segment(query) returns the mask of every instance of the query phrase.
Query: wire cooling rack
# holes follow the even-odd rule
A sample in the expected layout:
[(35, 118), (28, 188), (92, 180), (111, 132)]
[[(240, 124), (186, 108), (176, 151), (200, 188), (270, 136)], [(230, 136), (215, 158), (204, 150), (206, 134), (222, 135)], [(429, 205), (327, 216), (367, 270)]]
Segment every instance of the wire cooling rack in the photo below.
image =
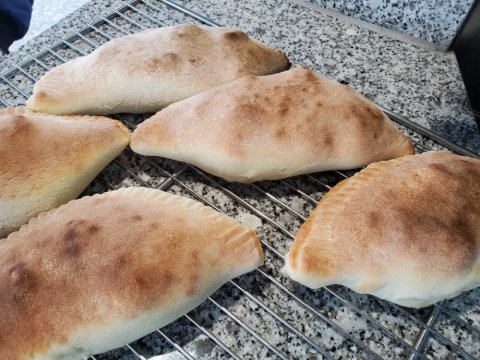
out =
[[(399, 358), (418, 359), (480, 359), (480, 290), (476, 289), (425, 309), (417, 310), (401, 307), (367, 295), (360, 295), (340, 285), (311, 290), (292, 282), (280, 273), (284, 257), (299, 227), (325, 193), (339, 181), (352, 175), (355, 171), (336, 171), (307, 175), (276, 181), (264, 181), (249, 185), (231, 184), (191, 166), (166, 159), (140, 156), (127, 149), (96, 178), (83, 195), (88, 195), (128, 186), (146, 186), (197, 199), (255, 229), (261, 238), (265, 252), (265, 265), (250, 273), (230, 281), (198, 307), (171, 324), (119, 349), (90, 357), (90, 359), (201, 359), (222, 358), (245, 359), (395, 359)], [(35, 81), (51, 68), (79, 56), (89, 53), (102, 44), (114, 38), (150, 28), (185, 23), (201, 23), (218, 27), (215, 22), (170, 1), (136, 0), (127, 2), (106, 16), (99, 18), (48, 48), (28, 57), (0, 74), (0, 107), (22, 106), (30, 95)], [(383, 109), (412, 140), (418, 152), (446, 149), (470, 156), (478, 156), (453, 144), (404, 118)], [(148, 115), (124, 115), (115, 116), (132, 130)]]

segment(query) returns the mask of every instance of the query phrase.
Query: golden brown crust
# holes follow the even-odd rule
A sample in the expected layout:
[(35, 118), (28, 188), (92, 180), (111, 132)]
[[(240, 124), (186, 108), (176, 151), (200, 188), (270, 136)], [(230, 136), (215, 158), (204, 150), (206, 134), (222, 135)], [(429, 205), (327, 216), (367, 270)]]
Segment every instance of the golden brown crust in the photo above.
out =
[[(343, 169), (364, 166), (371, 162), (414, 153), (411, 143), (380, 110), (369, 101), (345, 86), (322, 77), (307, 69), (296, 68), (278, 74), (260, 77), (246, 76), (231, 83), (205, 92), (167, 107), (140, 125), (132, 136), (132, 149), (143, 154), (163, 156), (192, 163), (219, 176), (245, 182), (256, 180), (280, 178), (303, 173), (332, 169)], [(247, 174), (250, 170), (253, 174), (250, 179)]]
[(291, 65), (284, 54), (252, 39), (241, 31), (227, 28), (183, 24), (175, 26), (153, 29), (112, 40), (103, 45), (87, 56), (78, 58), (51, 70), (37, 82), (32, 96), (27, 103), (27, 108), (55, 113), (74, 113), (105, 114), (117, 112), (154, 112), (171, 103), (216, 86), (227, 83), (246, 74), (263, 75), (285, 70)]
[(32, 118), (38, 117), (47, 118), (60, 119), (70, 121), (70, 120), (75, 121), (82, 120), (80, 121), (96, 122), (113, 125), (121, 131), (129, 141), (130, 137), (130, 132), (128, 128), (119, 121), (108, 117), (103, 116), (89, 115), (77, 115), (59, 116), (52, 114), (45, 113), (31, 110), (23, 107), (14, 107), (8, 108), (0, 109), (0, 116), (5, 115), (15, 115), (24, 116)]
[(158, 308), (171, 306), (176, 302), (185, 302), (184, 298), (194, 297), (212, 282), (237, 275), (262, 264), (263, 254), (256, 234), (224, 216), (191, 200), (149, 189), (130, 188), (73, 201), (55, 210), (42, 214), (0, 243), (0, 354), (13, 360), (48, 351), (51, 346), (67, 343), (77, 331), (104, 326), (117, 320), (127, 320)]
[(78, 196), (96, 175), (128, 145), (130, 138), (129, 130), (118, 121), (101, 117), (79, 116), (59, 116), (37, 113), (21, 108), (0, 110), (0, 163), (2, 164), (0, 174), (0, 238), (17, 229), (39, 213), (56, 207)]
[(22, 108), (0, 109), (0, 161), (2, 168), (0, 175), (0, 190), (2, 198), (15, 197), (18, 192), (27, 187), (29, 192), (33, 189), (39, 189), (70, 173), (74, 170), (78, 171), (85, 166), (94, 154), (113, 143), (122, 142), (128, 143), (130, 136), (128, 129), (120, 122), (108, 118), (96, 116), (58, 116), (33, 112)]
[[(309, 240), (316, 218), (317, 211), (322, 208), (323, 205), (341, 191), (348, 183), (348, 178), (335, 185), (327, 194), (325, 194), (313, 211), (300, 228), (297, 233), (293, 244), (289, 251), (290, 266), (295, 270), (299, 270), (300, 268), (299, 262), (300, 252), (304, 245)], [(322, 276), (328, 276), (329, 270), (332, 269), (332, 265), (328, 260), (324, 258), (321, 261), (319, 258), (321, 254), (318, 253), (314, 254), (309, 254), (317, 257), (312, 262), (311, 259), (306, 259), (304, 266), (302, 263), (302, 270), (309, 271), (314, 270), (315, 273), (322, 274)], [(324, 219), (323, 222), (327, 222), (331, 217), (335, 215), (333, 210), (331, 210), (329, 219)]]
[(413, 273), (418, 281), (426, 284), (463, 276), (467, 277), (479, 272), (480, 228), (480, 161), (446, 152), (430, 152), (372, 164), (351, 178), (341, 182), (326, 195), (299, 231), (288, 256), (289, 265), (294, 272), (319, 279), (326, 284), (334, 282), (343, 283), (362, 277), (365, 282), (357, 284), (356, 291), (369, 292), (384, 286), (383, 282), (402, 273)]

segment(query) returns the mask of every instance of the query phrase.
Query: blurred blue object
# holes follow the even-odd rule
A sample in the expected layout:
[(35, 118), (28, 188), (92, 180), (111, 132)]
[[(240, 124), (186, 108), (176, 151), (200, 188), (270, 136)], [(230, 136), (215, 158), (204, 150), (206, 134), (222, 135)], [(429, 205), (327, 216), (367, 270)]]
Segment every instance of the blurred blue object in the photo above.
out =
[(11, 44), (25, 35), (29, 27), (32, 13), (33, 0), (0, 0), (0, 50), (8, 54), (8, 49)]

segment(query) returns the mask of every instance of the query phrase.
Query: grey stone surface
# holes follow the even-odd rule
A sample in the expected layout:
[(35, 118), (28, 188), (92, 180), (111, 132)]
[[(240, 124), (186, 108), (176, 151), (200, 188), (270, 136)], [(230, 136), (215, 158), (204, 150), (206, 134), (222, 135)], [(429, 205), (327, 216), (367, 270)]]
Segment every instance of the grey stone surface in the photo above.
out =
[(420, 1), (406, 0), (393, 1), (387, 0), (358, 0), (354, 1), (340, 0), (305, 0), (309, 2), (330, 10), (334, 10), (346, 15), (370, 22), (390, 29), (399, 31), (412, 36), (426, 40), (442, 47), (447, 48), (453, 39), (456, 33), (466, 16), (474, 0), (424, 0)]

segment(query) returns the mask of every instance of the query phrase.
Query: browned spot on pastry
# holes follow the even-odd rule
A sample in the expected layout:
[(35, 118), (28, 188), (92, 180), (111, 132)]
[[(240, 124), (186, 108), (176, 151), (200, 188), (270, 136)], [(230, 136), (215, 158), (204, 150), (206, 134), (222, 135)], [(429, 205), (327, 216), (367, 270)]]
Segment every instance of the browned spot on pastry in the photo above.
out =
[(173, 34), (175, 37), (175, 35), (181, 38), (188, 37), (192, 37), (192, 38), (204, 32), (204, 30), (200, 28), (200, 27), (193, 24), (182, 24), (184, 25), (177, 26)]
[(326, 148), (332, 147), (332, 146), (334, 143), (332, 135), (330, 133), (326, 133), (323, 138), (323, 140), (325, 147), (328, 147)]
[(263, 101), (268, 105), (272, 103), (272, 99), (271, 96), (267, 95), (263, 96), (259, 96), (259, 100), (262, 101)]
[(100, 225), (96, 224), (88, 224), (85, 220), (81, 219), (75, 219), (67, 222), (66, 225), (67, 229), (63, 237), (63, 241), (62, 254), (68, 257), (78, 257), (81, 252), (83, 247), (87, 246), (89, 242), (94, 241), (95, 236), (101, 229)]
[[(408, 201), (404, 201), (404, 205), (396, 210), (397, 218), (395, 222), (402, 225), (402, 229), (404, 236), (402, 237), (403, 245), (410, 255), (414, 257), (420, 252), (424, 253), (429, 256), (427, 261), (434, 263), (438, 271), (442, 271), (449, 272), (461, 270), (470, 264), (476, 251), (475, 236), (466, 219), (463, 218), (463, 214), (453, 218), (442, 216), (444, 213), (436, 211), (434, 207), (427, 212), (415, 209), (416, 203), (412, 203), (410, 206)], [(437, 193), (424, 188), (425, 195), (425, 199), (436, 199)], [(424, 235), (429, 233), (429, 237)], [(434, 243), (431, 239), (435, 239)]]
[(174, 283), (174, 280), (175, 278), (172, 272), (168, 270), (161, 274), (160, 277), (160, 287), (163, 292), (164, 292), (170, 288)]
[(157, 223), (159, 222), (153, 222), (149, 224), (149, 229), (152, 230), (156, 230), (161, 226)]
[(279, 138), (283, 138), (285, 137), (287, 133), (285, 127), (281, 127), (283, 128), (277, 129), (277, 131), (275, 133), (275, 137)]
[(306, 81), (309, 81), (316, 82), (316, 75), (310, 70), (304, 68), (300, 68), (296, 70), (301, 76), (303, 76)]
[(288, 107), (284, 106), (283, 108), (282, 106), (279, 110), (280, 115), (283, 116), (284, 116), (288, 113), (289, 109)]
[(81, 249), (79, 244), (76, 242), (71, 242), (66, 245), (64, 249), (64, 254), (70, 257), (78, 257)]
[(143, 217), (141, 215), (137, 214), (135, 215), (134, 215), (130, 218), (134, 221), (137, 222), (143, 220)]
[(366, 118), (360, 117), (358, 119), (358, 123), (363, 132), (367, 132), (369, 129), (369, 122)]
[(147, 64), (147, 69), (149, 72), (162, 71), (173, 71), (177, 70), (181, 62), (181, 59), (179, 55), (175, 53), (170, 52), (164, 54), (160, 57), (151, 59)]
[(380, 125), (383, 120), (383, 115), (379, 109), (373, 108), (367, 104), (356, 102), (347, 107), (347, 117), (351, 118), (356, 119), (362, 131), (367, 131), (372, 130)]
[(24, 137), (29, 136), (34, 127), (34, 125), (30, 122), (22, 115), (14, 115), (11, 120), (10, 125), (3, 129), (4, 135), (5, 137), (11, 139), (8, 141), (15, 141), (16, 143)]
[(77, 240), (78, 235), (76, 230), (73, 228), (69, 228), (65, 234), (63, 240), (64, 238), (65, 244), (62, 253), (68, 257), (77, 257), (80, 253), (81, 250), (80, 245)]
[(278, 106), (280, 114), (283, 116), (285, 116), (289, 110), (289, 109), (292, 104), (292, 102), (290, 96), (286, 95), (284, 95), (280, 101)]
[(69, 228), (65, 234), (64, 236), (64, 240), (67, 242), (71, 242), (75, 240), (77, 236), (77, 233), (75, 229), (73, 228)]
[(455, 173), (446, 166), (444, 164), (438, 163), (433, 163), (428, 166), (431, 170), (440, 174), (444, 176), (451, 176), (455, 178)]
[(88, 231), (91, 234), (95, 234), (100, 231), (100, 227), (101, 226), (97, 225), (94, 224), (89, 226)]
[(292, 268), (293, 269), (298, 270), (297, 264), (298, 262), (298, 256), (300, 248), (300, 245), (296, 245), (292, 246), (289, 252), (289, 255), (291, 263), (290, 265)]
[(262, 119), (261, 118), (266, 112), (264, 107), (263, 106), (253, 102), (248, 102), (241, 105), (242, 116), (243, 115), (246, 120), (247, 119), (251, 121), (257, 122)]
[(365, 104), (365, 109), (367, 113), (372, 119), (376, 120), (376, 122), (381, 122), (379, 121), (383, 120), (383, 115), (381, 111), (377, 108), (372, 106), (366, 105)]
[(114, 263), (113, 267), (119, 270), (123, 269), (128, 263), (128, 261), (125, 255), (124, 256), (123, 254), (119, 256)]
[[(246, 57), (247, 61), (244, 66), (248, 69), (249, 68), (254, 66), (254, 64), (265, 63), (265, 57), (264, 59), (265, 54), (263, 54), (257, 49), (250, 47), (246, 49)], [(240, 44), (237, 42), (233, 44), (238, 46), (239, 47), (244, 44)]]
[(163, 59), (166, 64), (177, 65), (180, 61), (180, 57), (178, 54), (174, 53), (167, 53), (163, 55)]
[(367, 218), (368, 222), (368, 226), (372, 228), (378, 228), (381, 222), (381, 214), (377, 212), (373, 211), (371, 211), (370, 213), (369, 211)]
[(248, 38), (248, 37), (244, 32), (236, 30), (232, 31), (229, 31), (224, 33), (223, 35), (225, 39), (232, 41), (240, 41), (247, 40)]
[(196, 291), (198, 287), (199, 275), (198, 276), (200, 269), (200, 262), (198, 250), (193, 250), (191, 256), (191, 262), (189, 267), (188, 274), (186, 294), (190, 296), (194, 294)]
[(37, 100), (40, 101), (46, 100), (48, 98), (48, 94), (44, 91), (39, 91), (36, 95)]
[(142, 276), (136, 276), (135, 279), (136, 284), (142, 289), (145, 289), (147, 287), (147, 283), (145, 278)]
[[(463, 263), (466, 266), (470, 265), (475, 258), (475, 254), (477, 250), (476, 234), (473, 227), (469, 224), (467, 218), (466, 220), (463, 214), (459, 214), (453, 221), (450, 227), (454, 228), (457, 234), (453, 234), (454, 239), (449, 239), (449, 243), (453, 246), (449, 249), (453, 252), (457, 252), (459, 256), (463, 256), (468, 257), (471, 261)], [(463, 250), (463, 254), (459, 252), (458, 248), (459, 249)]]
[(302, 254), (301, 266), (301, 270), (305, 272), (312, 272), (317, 274), (323, 276), (327, 277), (331, 272), (333, 268), (333, 265), (329, 259), (325, 257), (322, 253), (317, 250), (319, 249), (306, 249)]

